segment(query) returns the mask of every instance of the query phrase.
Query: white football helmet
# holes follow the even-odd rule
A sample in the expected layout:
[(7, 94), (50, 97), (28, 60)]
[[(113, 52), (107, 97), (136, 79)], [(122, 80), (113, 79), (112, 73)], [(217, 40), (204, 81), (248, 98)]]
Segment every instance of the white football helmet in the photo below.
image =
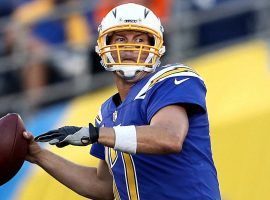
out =
[[(160, 57), (165, 53), (165, 48), (163, 45), (163, 27), (161, 24), (160, 20), (152, 11), (145, 7), (137, 4), (129, 3), (118, 6), (110, 11), (103, 19), (98, 29), (99, 34), (97, 42), (96, 51), (102, 59), (101, 63), (107, 71), (119, 71), (123, 74), (123, 78), (129, 79), (135, 76), (136, 72), (140, 71), (153, 72), (160, 63)], [(149, 45), (124, 43), (125, 44), (107, 44), (108, 38), (112, 33), (127, 30), (145, 32), (153, 38), (153, 44)], [(137, 61), (135, 64), (134, 62), (126, 63), (122, 62), (121, 57), (121, 53), (124, 51), (132, 51), (138, 54)], [(148, 55), (144, 61), (141, 61), (141, 57), (142, 53)], [(113, 58), (112, 54), (117, 55), (117, 59)]]

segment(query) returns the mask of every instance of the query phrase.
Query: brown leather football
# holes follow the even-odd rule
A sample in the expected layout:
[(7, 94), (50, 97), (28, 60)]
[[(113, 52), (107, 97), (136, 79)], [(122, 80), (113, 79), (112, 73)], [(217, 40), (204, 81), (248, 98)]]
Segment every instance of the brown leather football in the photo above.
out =
[(20, 116), (16, 113), (8, 114), (0, 119), (0, 185), (2, 185), (10, 180), (21, 168), (26, 156), (28, 147), (27, 140), (23, 138), (22, 134), (25, 129), (23, 122)]

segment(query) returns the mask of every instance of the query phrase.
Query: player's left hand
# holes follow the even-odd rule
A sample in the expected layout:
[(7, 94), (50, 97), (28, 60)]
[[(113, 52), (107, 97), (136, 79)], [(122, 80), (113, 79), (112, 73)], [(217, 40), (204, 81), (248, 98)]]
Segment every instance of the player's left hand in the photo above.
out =
[(58, 147), (64, 147), (70, 144), (72, 145), (79, 146), (83, 146), (97, 142), (99, 134), (99, 130), (90, 123), (89, 128), (83, 127), (70, 126), (66, 126), (53, 130), (47, 132), (36, 137), (34, 141), (41, 142), (49, 142), (49, 144), (54, 145)]

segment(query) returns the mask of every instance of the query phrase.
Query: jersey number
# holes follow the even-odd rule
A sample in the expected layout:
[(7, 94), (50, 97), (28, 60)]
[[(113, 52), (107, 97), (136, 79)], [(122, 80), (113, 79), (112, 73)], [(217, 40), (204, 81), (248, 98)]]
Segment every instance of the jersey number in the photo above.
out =
[[(129, 154), (124, 153), (120, 153), (119, 155), (121, 155), (123, 163), (125, 176), (127, 193), (130, 200), (138, 200), (140, 199), (139, 196), (137, 180), (136, 172), (134, 162), (132, 156)], [(108, 154), (107, 161), (110, 165), (111, 169), (113, 167), (117, 160), (118, 156), (118, 154), (114, 149), (110, 148), (108, 148)], [(113, 185), (114, 194), (116, 199), (120, 199), (119, 193), (115, 183)]]

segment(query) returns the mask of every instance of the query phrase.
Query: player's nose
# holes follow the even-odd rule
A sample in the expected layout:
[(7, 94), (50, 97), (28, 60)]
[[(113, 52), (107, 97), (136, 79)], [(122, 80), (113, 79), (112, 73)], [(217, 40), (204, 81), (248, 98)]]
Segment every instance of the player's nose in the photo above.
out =
[(136, 61), (137, 59), (138, 52), (131, 50), (132, 51), (126, 50), (128, 51), (123, 51), (121, 54), (121, 59), (124, 60), (132, 60)]

